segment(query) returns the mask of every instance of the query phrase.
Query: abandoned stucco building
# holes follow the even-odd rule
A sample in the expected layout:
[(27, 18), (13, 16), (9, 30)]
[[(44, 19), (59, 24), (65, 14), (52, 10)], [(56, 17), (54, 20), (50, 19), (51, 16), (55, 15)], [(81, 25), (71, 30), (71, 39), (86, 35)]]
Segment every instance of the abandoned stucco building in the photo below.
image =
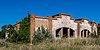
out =
[(68, 37), (69, 38), (82, 38), (87, 37), (92, 33), (97, 33), (97, 24), (95, 22), (91, 22), (84, 18), (80, 19), (74, 19), (70, 16), (72, 15), (64, 14), (58, 14), (53, 16), (43, 17), (36, 16), (32, 14), (30, 14), (30, 24), (31, 22), (30, 27), (30, 37), (32, 38), (33, 33), (39, 28), (37, 27), (44, 26), (46, 29), (47, 27), (52, 34), (54, 38)]
[[(97, 24), (95, 22), (91, 22), (88, 20), (84, 18), (80, 19), (74, 19), (70, 16), (72, 15), (65, 14), (59, 13), (61, 14), (57, 14), (53, 16), (43, 17), (36, 16), (32, 14), (30, 14), (30, 40), (32, 41), (33, 36), (34, 38), (34, 33), (38, 28), (39, 27), (44, 26), (46, 30), (48, 27), (49, 30), (52, 34), (55, 39), (64, 37), (73, 38), (84, 38), (88, 37), (91, 33), (97, 33)], [(19, 27), (19, 25), (17, 22), (16, 27), (17, 25), (16, 30), (20, 30), (18, 29)]]

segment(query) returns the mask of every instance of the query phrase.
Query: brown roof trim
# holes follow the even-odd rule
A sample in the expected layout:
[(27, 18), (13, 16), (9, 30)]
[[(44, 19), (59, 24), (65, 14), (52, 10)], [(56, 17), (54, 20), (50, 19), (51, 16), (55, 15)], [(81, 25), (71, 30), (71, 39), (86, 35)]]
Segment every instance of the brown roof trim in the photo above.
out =
[(59, 14), (61, 15), (70, 16), (72, 15), (66, 14)]
[(75, 23), (81, 23), (81, 21), (78, 21), (74, 20)]
[(37, 16), (34, 18), (44, 19), (48, 19), (48, 17), (37, 17)]
[(77, 22), (77, 21), (81, 23), (85, 21), (83, 20), (87, 20), (88, 22), (90, 21), (86, 18), (83, 18), (79, 19), (75, 19), (75, 22)]
[(89, 22), (92, 27), (95, 23), (97, 27), (99, 25), (97, 24), (96, 23), (96, 22)]
[(58, 16), (65, 15), (66, 16), (70, 16), (72, 15), (60, 13), (52, 16), (54, 18)]
[(75, 20), (76, 19), (70, 18), (71, 20)]

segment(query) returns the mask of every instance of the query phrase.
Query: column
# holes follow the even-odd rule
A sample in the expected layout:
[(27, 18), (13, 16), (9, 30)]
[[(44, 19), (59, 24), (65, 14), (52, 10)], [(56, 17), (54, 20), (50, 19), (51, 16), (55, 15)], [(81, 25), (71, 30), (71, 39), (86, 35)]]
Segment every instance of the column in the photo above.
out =
[(35, 28), (35, 15), (31, 14), (30, 15), (30, 45), (32, 45), (32, 41), (34, 36)]
[(82, 38), (81, 34), (83, 33), (80, 33), (79, 37)]
[(60, 38), (61, 36), (62, 30), (61, 32), (61, 29), (58, 33), (59, 36), (57, 37)]
[(63, 36), (63, 27), (62, 29), (62, 38)]
[(83, 29), (82, 36), (84, 39), (84, 31)]
[(48, 19), (48, 27), (51, 34), (52, 32), (52, 16), (49, 16)]
[(70, 38), (70, 28), (68, 28), (68, 38)]
[(61, 37), (63, 37), (63, 26), (61, 29)]
[(81, 37), (80, 34), (81, 34), (80, 31), (80, 22), (78, 22), (77, 29), (77, 36), (80, 37)]
[(97, 32), (97, 27), (96, 30), (96, 35), (98, 35)]

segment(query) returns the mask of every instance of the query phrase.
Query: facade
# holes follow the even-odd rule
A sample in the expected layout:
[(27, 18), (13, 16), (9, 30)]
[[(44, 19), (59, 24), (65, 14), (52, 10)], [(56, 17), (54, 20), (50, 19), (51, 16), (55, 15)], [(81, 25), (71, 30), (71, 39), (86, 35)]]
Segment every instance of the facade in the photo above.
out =
[[(28, 15), (30, 16), (30, 39), (32, 44), (32, 38), (34, 37), (34, 33), (38, 28), (39, 27), (43, 26), (46, 30), (48, 27), (49, 30), (52, 34), (55, 39), (60, 39), (64, 37), (71, 38), (86, 38), (92, 33), (96, 33), (97, 35), (97, 24), (95, 22), (91, 22), (87, 19), (86, 18), (78, 19), (74, 19), (70, 16), (72, 15), (64, 14), (57, 14), (53, 16), (43, 17), (36, 16), (32, 14)], [(20, 25), (18, 22), (15, 26), (17, 27), (14, 29), (19, 30), (19, 26), (20, 28), (19, 24)]]
[(43, 17), (36, 16), (32, 14), (30, 14), (30, 24), (31, 22), (30, 27), (30, 38), (34, 37), (33, 33), (34, 35), (34, 33), (38, 28), (38, 27), (42, 26), (46, 27), (44, 28), (47, 29), (47, 27), (52, 34), (55, 39), (58, 39), (63, 37), (74, 38), (84, 38), (88, 37), (91, 33), (97, 33), (97, 24), (95, 22), (91, 22), (84, 18), (80, 19), (74, 19), (70, 16), (72, 15), (64, 14), (58, 14), (53, 16)]
[(14, 29), (14, 30), (18, 31), (20, 27), (20, 26), (19, 22), (15, 22), (17, 23), (13, 26), (15, 26)]

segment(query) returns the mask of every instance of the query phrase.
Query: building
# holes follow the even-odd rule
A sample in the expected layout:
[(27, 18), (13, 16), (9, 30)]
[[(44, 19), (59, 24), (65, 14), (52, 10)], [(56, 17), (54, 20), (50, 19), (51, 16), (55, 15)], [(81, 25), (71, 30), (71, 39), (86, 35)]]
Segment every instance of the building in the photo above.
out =
[[(34, 37), (34, 33), (38, 28), (39, 27), (43, 26), (46, 30), (48, 27), (49, 30), (52, 34), (55, 39), (60, 39), (64, 37), (73, 38), (86, 38), (92, 33), (96, 33), (97, 35), (97, 24), (95, 22), (91, 22), (87, 19), (86, 18), (78, 19), (74, 19), (70, 16), (72, 15), (65, 14), (59, 13), (61, 14), (57, 14), (52, 16), (44, 17), (40, 17), (33, 14), (28, 15), (30, 16), (30, 39), (32, 44), (32, 38)], [(21, 24), (17, 23), (16, 26), (16, 28), (14, 29), (19, 30), (19, 25)]]
[(20, 27), (20, 26), (19, 22), (15, 22), (17, 23), (13, 26), (15, 26), (14, 29), (14, 30), (18, 31)]
[(44, 28), (47, 29), (47, 27), (52, 34), (55, 39), (58, 38), (66, 37), (71, 38), (84, 38), (88, 37), (91, 33), (97, 33), (97, 24), (95, 22), (91, 22), (87, 19), (86, 18), (78, 19), (74, 19), (70, 16), (72, 15), (64, 14), (57, 14), (53, 16), (43, 17), (36, 16), (32, 14), (30, 14), (30, 24), (31, 22), (30, 27), (30, 34), (31, 32), (30, 36), (32, 37), (33, 33), (38, 29), (38, 27), (42, 26), (46, 27)]

